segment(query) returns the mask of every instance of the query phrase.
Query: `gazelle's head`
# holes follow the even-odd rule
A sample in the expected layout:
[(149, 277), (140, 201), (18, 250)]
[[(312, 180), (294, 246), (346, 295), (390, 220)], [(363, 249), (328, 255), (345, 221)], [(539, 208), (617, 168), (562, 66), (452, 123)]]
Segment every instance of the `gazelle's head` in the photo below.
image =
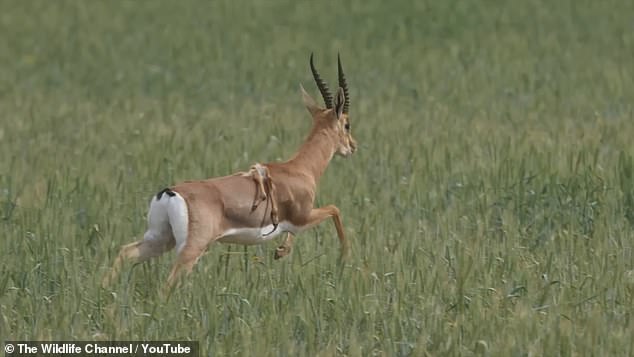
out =
[(338, 89), (334, 98), (325, 82), (320, 77), (313, 63), (313, 56), (311, 53), (310, 60), (310, 65), (313, 76), (325, 102), (325, 108), (319, 106), (313, 98), (300, 86), (305, 106), (312, 115), (315, 127), (325, 130), (336, 142), (336, 154), (344, 156), (349, 156), (357, 149), (357, 144), (351, 133), (351, 129), (348, 111), (350, 103), (348, 88), (341, 63), (340, 57), (338, 55), (338, 74), (339, 84)]

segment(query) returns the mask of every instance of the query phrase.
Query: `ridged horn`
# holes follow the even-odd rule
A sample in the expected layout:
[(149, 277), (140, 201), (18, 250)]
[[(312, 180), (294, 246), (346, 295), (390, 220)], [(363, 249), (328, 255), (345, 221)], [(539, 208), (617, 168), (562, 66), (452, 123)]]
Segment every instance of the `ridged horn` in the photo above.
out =
[(344, 93), (345, 101), (343, 109), (343, 113), (348, 113), (350, 102), (348, 86), (345, 77), (340, 58), (340, 56), (338, 53), (338, 73), (339, 87), (343, 88)]
[(313, 60), (313, 53), (311, 53), (310, 58), (310, 65), (313, 76), (318, 87), (321, 93), (325, 103), (325, 107), (329, 109), (333, 107), (333, 98), (327, 85), (321, 78), (318, 73), (314, 65)]

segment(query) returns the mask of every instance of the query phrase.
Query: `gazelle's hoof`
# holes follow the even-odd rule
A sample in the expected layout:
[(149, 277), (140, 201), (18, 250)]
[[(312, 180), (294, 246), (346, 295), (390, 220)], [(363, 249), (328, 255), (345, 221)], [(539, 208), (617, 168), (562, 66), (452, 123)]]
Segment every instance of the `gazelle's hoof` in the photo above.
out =
[(291, 253), (291, 248), (292, 247), (283, 245), (276, 248), (276, 249), (274, 257), (275, 260), (277, 260), (286, 256)]

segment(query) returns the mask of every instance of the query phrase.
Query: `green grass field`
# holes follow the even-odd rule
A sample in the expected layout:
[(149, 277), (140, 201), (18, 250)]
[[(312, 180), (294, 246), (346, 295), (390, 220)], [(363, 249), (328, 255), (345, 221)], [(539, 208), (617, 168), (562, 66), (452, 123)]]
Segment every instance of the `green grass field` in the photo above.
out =
[[(626, 356), (634, 354), (634, 30), (634, 1), (589, 1), (396, 1), (300, 2), (293, 1), (137, 2), (4, 0), (0, 8), (0, 341), (19, 339), (74, 340), (198, 340), (204, 355), (359, 356)], [(142, 237), (149, 198), (160, 189), (178, 181), (224, 175), (248, 169), (252, 163), (289, 159), (310, 128), (310, 117), (300, 101), (299, 82), (318, 98), (307, 63), (312, 50), (323, 77), (335, 86), (337, 51), (341, 54), (351, 90), (351, 124), (360, 149), (351, 159), (334, 158), (320, 185), (317, 205), (336, 204), (341, 210), (352, 249), (351, 259), (340, 265), (338, 240), (330, 221), (297, 237), (293, 253), (279, 262), (272, 258), (277, 243), (254, 247), (213, 245), (169, 301), (158, 297), (174, 258), (173, 252), (148, 263), (124, 268), (120, 281), (106, 290), (99, 285), (121, 245)]]

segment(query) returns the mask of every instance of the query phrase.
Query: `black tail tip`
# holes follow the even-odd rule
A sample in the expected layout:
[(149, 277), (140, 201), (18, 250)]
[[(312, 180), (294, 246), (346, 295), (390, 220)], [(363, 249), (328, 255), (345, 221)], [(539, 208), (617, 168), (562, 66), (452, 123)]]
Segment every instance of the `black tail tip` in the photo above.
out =
[(156, 194), (156, 199), (159, 200), (162, 198), (163, 194), (166, 194), (171, 197), (175, 196), (175, 192), (173, 191), (169, 188), (165, 188)]

